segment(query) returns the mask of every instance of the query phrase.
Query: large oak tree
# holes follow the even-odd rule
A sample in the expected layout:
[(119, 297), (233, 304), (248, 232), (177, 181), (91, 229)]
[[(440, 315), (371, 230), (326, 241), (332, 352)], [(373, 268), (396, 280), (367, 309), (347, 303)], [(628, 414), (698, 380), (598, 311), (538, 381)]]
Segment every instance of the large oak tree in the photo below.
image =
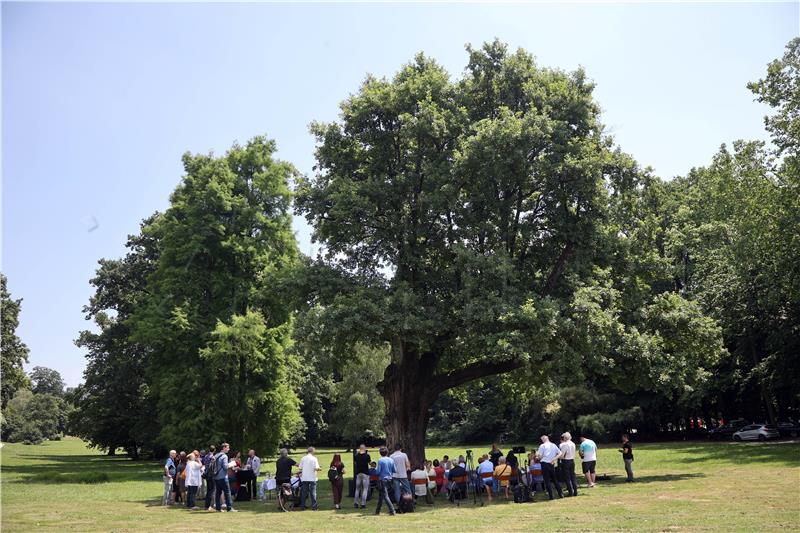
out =
[[(388, 441), (403, 443), (413, 460), (422, 459), (430, 406), (442, 392), (476, 379), (546, 362), (565, 351), (563, 333), (575, 330), (570, 317), (561, 313), (573, 302), (575, 288), (595, 283), (599, 229), (606, 218), (609, 197), (635, 186), (636, 165), (613, 149), (599, 119), (600, 108), (592, 98), (593, 85), (581, 70), (570, 73), (539, 67), (525, 51), (510, 52), (496, 41), (479, 49), (468, 48), (469, 61), (463, 78), (455, 82), (438, 63), (420, 54), (391, 80), (368, 77), (358, 92), (342, 103), (340, 121), (311, 125), (318, 141), (316, 175), (299, 183), (296, 207), (314, 227), (314, 238), (324, 243), (325, 254), (310, 272), (311, 302), (321, 305), (330, 340), (345, 352), (357, 341), (391, 346), (391, 361), (379, 386), (386, 407), (385, 426)], [(603, 300), (589, 302), (602, 308)]]

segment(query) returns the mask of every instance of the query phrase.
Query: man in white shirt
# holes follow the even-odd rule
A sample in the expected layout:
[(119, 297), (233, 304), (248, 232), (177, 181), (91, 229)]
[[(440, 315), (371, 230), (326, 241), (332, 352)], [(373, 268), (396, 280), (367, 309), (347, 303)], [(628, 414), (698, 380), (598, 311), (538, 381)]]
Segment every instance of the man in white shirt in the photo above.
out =
[(479, 458), (479, 464), (476, 470), (486, 490), (488, 500), (492, 502), (493, 490), (493, 483), (494, 465), (488, 457), (484, 456), (484, 457)]
[(411, 466), (407, 455), (402, 451), (402, 447), (399, 443), (395, 445), (395, 452), (389, 457), (395, 462), (395, 473), (392, 474), (395, 497), (395, 503), (400, 504), (401, 486), (405, 492), (411, 494), (411, 488), (408, 476), (408, 472), (411, 468)]
[(582, 458), (582, 470), (586, 478), (588, 486), (591, 488), (595, 487), (596, 476), (595, 472), (596, 466), (596, 456), (597, 446), (594, 441), (584, 436), (580, 437), (581, 442), (579, 452)]
[(571, 435), (568, 431), (561, 435), (561, 443), (559, 447), (562, 454), (560, 462), (560, 467), (563, 473), (567, 488), (568, 496), (577, 496), (577, 481), (575, 471), (575, 464), (576, 448), (574, 443), (571, 439)]
[(553, 483), (555, 486), (559, 497), (563, 499), (563, 492), (561, 486), (556, 477), (555, 468), (556, 461), (563, 455), (557, 446), (550, 441), (548, 435), (544, 435), (540, 437), (542, 443), (539, 447), (537, 453), (540, 458), (544, 483), (546, 489), (550, 500), (554, 499), (552, 488)]
[(247, 481), (247, 487), (253, 501), (257, 498), (257, 478), (260, 473), (261, 461), (252, 448), (248, 452), (248, 457), (245, 470), (252, 472), (252, 476)]
[(307, 455), (302, 458), (298, 466), (301, 471), (301, 481), (300, 510), (306, 510), (306, 497), (310, 493), (312, 510), (315, 511), (318, 509), (317, 502), (317, 473), (321, 470), (318, 459), (314, 455), (315, 449), (309, 446), (307, 450)]

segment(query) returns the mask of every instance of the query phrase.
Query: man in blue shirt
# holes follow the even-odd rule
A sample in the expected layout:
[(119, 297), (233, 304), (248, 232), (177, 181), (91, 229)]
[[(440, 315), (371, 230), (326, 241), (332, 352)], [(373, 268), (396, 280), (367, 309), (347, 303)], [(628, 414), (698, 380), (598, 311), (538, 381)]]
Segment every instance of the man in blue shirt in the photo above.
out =
[(479, 458), (479, 464), (477, 470), (478, 475), (480, 476), (481, 484), (484, 486), (487, 493), (488, 501), (492, 501), (494, 482), (493, 483), (494, 466), (490, 459), (486, 456)]
[(380, 453), (381, 457), (378, 461), (377, 466), (378, 483), (380, 492), (375, 513), (375, 515), (379, 515), (383, 503), (385, 502), (390, 515), (394, 516), (395, 512), (394, 507), (389, 497), (389, 489), (392, 485), (393, 476), (396, 472), (395, 464), (394, 460), (388, 457), (388, 450), (385, 446), (380, 448)]
[(232, 508), (231, 497), (231, 492), (228, 477), (228, 458), (227, 454), (229, 450), (229, 444), (224, 442), (221, 446), (221, 452), (215, 456), (214, 461), (216, 461), (217, 470), (214, 477), (215, 489), (215, 497), (216, 511), (221, 513), (221, 497), (224, 493), (227, 512), (237, 512)]
[(177, 454), (176, 450), (170, 450), (169, 455), (164, 466), (164, 477), (163, 475), (164, 486), (163, 505), (171, 505), (172, 488), (176, 472), (176, 466), (174, 461)]

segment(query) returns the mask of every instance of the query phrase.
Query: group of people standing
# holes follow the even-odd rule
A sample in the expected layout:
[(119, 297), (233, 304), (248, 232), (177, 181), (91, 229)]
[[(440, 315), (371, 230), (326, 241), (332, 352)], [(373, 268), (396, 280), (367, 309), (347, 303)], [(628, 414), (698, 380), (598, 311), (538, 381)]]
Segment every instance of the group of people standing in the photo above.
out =
[(229, 443), (222, 443), (219, 453), (212, 444), (207, 451), (178, 452), (171, 450), (165, 463), (163, 478), (164, 484), (163, 505), (170, 505), (185, 501), (186, 507), (198, 511), (198, 499), (205, 498), (204, 508), (210, 511), (222, 512), (222, 498), (225, 498), (225, 512), (236, 512), (232, 505), (233, 495), (238, 499), (248, 499), (255, 498), (257, 494), (256, 480), (261, 470), (261, 460), (252, 449), (248, 451), (246, 463), (242, 464), (241, 452), (231, 453)]
[[(556, 446), (545, 434), (541, 438), (541, 444), (536, 452), (529, 455), (529, 462), (532, 482), (538, 488), (547, 492), (549, 499), (554, 499), (553, 488), (560, 498), (564, 497), (563, 482), (566, 487), (566, 496), (578, 496), (578, 485), (575, 469), (576, 452), (581, 459), (583, 476), (584, 474), (588, 488), (596, 487), (596, 462), (597, 446), (594, 441), (585, 436), (580, 436), (580, 445), (576, 448), (569, 431), (561, 434), (560, 445)], [(626, 482), (634, 482), (632, 445), (628, 435), (624, 434), (622, 438), (622, 445), (619, 450), (622, 454), (627, 476)]]
[[(579, 495), (575, 468), (576, 456), (580, 457), (587, 488), (596, 487), (597, 444), (585, 436), (580, 436), (580, 445), (576, 446), (569, 432), (564, 432), (558, 446), (545, 435), (541, 436), (541, 445), (527, 456), (527, 465), (522, 465), (514, 450), (504, 455), (495, 442), (489, 452), (479, 457), (475, 470), (463, 455), (453, 462), (446, 454), (443, 459), (425, 460), (413, 466), (400, 444), (396, 444), (391, 454), (386, 446), (380, 447), (378, 460), (374, 462), (363, 443), (354, 455), (355, 492), (353, 506), (364, 510), (373, 490), (378, 494), (375, 514), (379, 514), (384, 504), (389, 514), (394, 515), (404, 498), (424, 498), (428, 503), (441, 494), (450, 492), (450, 498), (465, 498), (467, 481), (473, 477), (483, 486), (489, 501), (503, 492), (506, 499), (510, 499), (509, 488), (522, 482), (536, 491), (546, 492), (549, 498)], [(236, 512), (232, 505), (232, 493), (247, 499), (255, 498), (257, 493), (256, 481), (261, 469), (261, 460), (253, 450), (249, 450), (246, 464), (242, 464), (240, 453), (231, 454), (229, 445), (223, 442), (218, 453), (213, 445), (208, 451), (185, 453), (171, 450), (164, 466), (164, 506), (184, 501), (187, 508), (198, 510), (197, 499), (204, 497), (207, 511)], [(299, 510), (306, 510), (309, 498), (311, 510), (318, 510), (317, 487), (319, 474), (322, 469), (313, 447), (297, 462), (290, 457), (287, 449), (282, 448), (276, 461), (275, 480), (277, 486), (299, 483)], [(345, 467), (340, 454), (335, 454), (328, 467), (328, 478), (331, 484), (334, 508), (341, 509), (344, 485)], [(627, 435), (623, 435), (621, 451), (628, 482), (634, 481), (632, 445)], [(224, 495), (225, 509), (221, 509)]]

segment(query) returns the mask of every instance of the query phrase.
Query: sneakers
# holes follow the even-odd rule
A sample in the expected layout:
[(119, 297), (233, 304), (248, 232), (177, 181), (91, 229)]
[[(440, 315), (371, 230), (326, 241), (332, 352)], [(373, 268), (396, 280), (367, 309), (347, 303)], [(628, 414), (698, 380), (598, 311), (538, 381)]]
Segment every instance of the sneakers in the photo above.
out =
[[(360, 507), (361, 509), (365, 509), (366, 507), (365, 505), (361, 505)], [(358, 507), (357, 505), (356, 507)]]
[(354, 503), (354, 508), (358, 509), (359, 508), (359, 504), (358, 503)]
[(207, 510), (208, 512), (212, 512), (216, 510), (212, 507), (208, 507)]
[(238, 512), (238, 510), (233, 508), (232, 507), (229, 511), (228, 509), (228, 512)]

